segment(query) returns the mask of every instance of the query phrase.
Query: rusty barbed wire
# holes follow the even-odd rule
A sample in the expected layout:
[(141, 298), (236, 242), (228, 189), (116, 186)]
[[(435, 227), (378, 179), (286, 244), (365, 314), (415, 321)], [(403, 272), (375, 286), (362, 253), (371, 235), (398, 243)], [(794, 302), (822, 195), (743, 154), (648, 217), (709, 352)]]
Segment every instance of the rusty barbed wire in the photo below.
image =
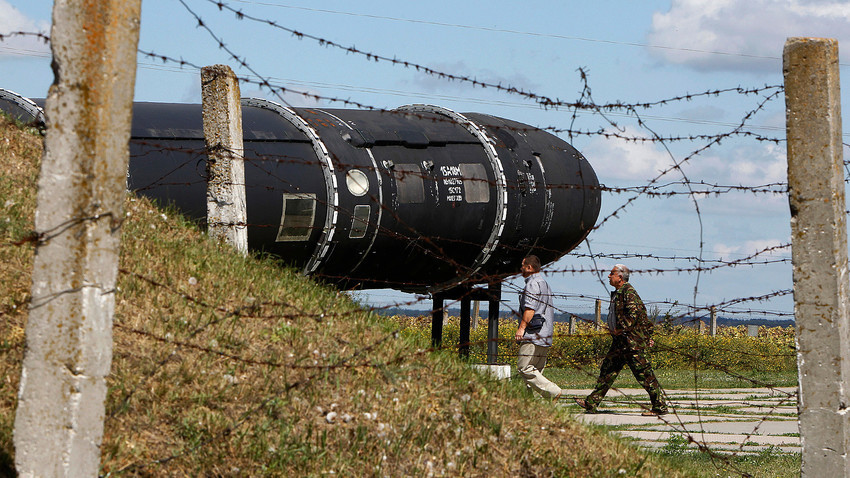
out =
[(553, 126), (541, 126), (537, 129), (554, 133), (566, 133), (571, 136), (591, 136), (602, 137), (608, 139), (619, 139), (627, 142), (636, 143), (684, 142), (690, 142), (711, 140), (722, 134), (727, 138), (738, 137), (749, 137), (761, 142), (768, 142), (777, 144), (787, 141), (783, 138), (771, 137), (748, 131), (737, 131), (725, 133), (712, 134), (702, 134), (652, 137), (628, 135), (616, 131), (612, 131), (601, 128), (593, 131), (589, 130), (577, 130), (570, 128), (561, 128)]
[[(312, 370), (316, 371), (312, 376), (285, 385), (286, 390), (303, 386), (328, 371), (357, 368), (372, 368), (385, 366), (389, 363), (406, 361), (436, 350), (455, 349), (455, 345), (448, 345), (423, 349), (404, 355), (399, 355), (390, 361), (375, 362), (369, 359), (358, 361), (353, 356), (327, 363), (299, 364), (284, 361), (260, 360), (232, 353), (212, 347), (180, 340), (133, 327), (127, 327), (119, 322), (115, 324), (118, 331), (139, 335), (163, 344), (214, 356), (218, 358), (251, 366), (256, 366)], [(255, 414), (262, 410), (265, 402), (261, 403), (237, 416), (221, 431), (207, 436), (198, 443), (192, 444), (169, 455), (143, 463), (135, 462), (126, 465), (116, 473), (142, 470), (151, 464), (163, 465), (193, 451), (212, 444), (227, 437), (244, 424)], [(122, 270), (121, 273), (129, 274), (150, 284), (158, 289), (164, 289), (198, 306), (223, 311), (238, 311), (254, 307), (256, 304), (244, 304), (232, 309), (225, 309), (198, 299), (161, 281), (153, 280), (143, 275)], [(686, 349), (669, 349), (669, 352), (681, 354), (706, 367), (714, 368), (758, 386), (772, 387), (772, 385), (738, 373), (722, 365), (704, 359)], [(385, 341), (397, 338), (402, 329), (397, 328), (392, 332), (387, 334), (381, 339), (372, 344), (374, 348)], [(725, 454), (715, 452), (703, 443), (703, 453), (717, 453), (719, 458), (725, 459)], [(357, 348), (357, 356), (362, 356), (369, 347)], [(625, 402), (642, 407), (641, 401), (629, 399)], [(744, 355), (774, 357), (772, 355), (744, 352)], [(488, 341), (469, 342), (470, 345), (490, 343)], [(510, 342), (510, 339), (496, 339), (497, 343)], [(688, 432), (696, 444), (696, 434)], [(251, 317), (247, 314), (237, 312), (242, 317)], [(678, 412), (674, 410), (671, 416), (675, 419)], [(114, 417), (117, 408), (108, 415)], [(286, 315), (275, 315), (280, 319)], [(758, 424), (753, 432), (758, 431)]]
[[(707, 267), (704, 266), (669, 268), (634, 269), (636, 273), (653, 273), (658, 274), (668, 272), (684, 272), (707, 271), (713, 270), (718, 268), (739, 265), (750, 265), (765, 264), (779, 262), (787, 262), (787, 259), (768, 260), (757, 262), (751, 260), (763, 252), (759, 252), (749, 257), (730, 261), (715, 261), (716, 263)], [(570, 268), (562, 269), (549, 269), (547, 273), (597, 273), (600, 269)], [(404, 239), (408, 237), (395, 231), (389, 231), (384, 228), (383, 232)], [(180, 151), (201, 154), (200, 152), (183, 148), (175, 148)], [(277, 227), (277, 225), (267, 225), (245, 224), (254, 227)], [(396, 283), (396, 285), (402, 288), (406, 286), (417, 285), (414, 283)], [(459, 274), (463, 272), (464, 267), (456, 264)], [(445, 256), (438, 248), (430, 251)], [(481, 282), (488, 280), (488, 277), (480, 277)], [(648, 254), (640, 256), (648, 258), (655, 256)], [(603, 254), (596, 257), (606, 257)], [(296, 159), (302, 162), (303, 159)], [(410, 229), (410, 232), (416, 232)], [(475, 245), (470, 242), (469, 245)]]
[[(678, 169), (681, 165), (715, 145), (719, 144), (722, 139), (729, 137), (730, 133), (726, 133), (716, 137), (704, 146), (695, 150), (678, 161), (674, 162), (674, 165), (662, 171), (656, 176), (648, 182), (644, 188), (648, 189), (662, 178), (672, 171)], [(776, 98), (780, 92), (774, 92), (766, 97), (753, 109), (746, 113), (738, 126), (731, 131), (739, 130), (743, 128), (748, 120), (765, 107), (766, 104)], [(593, 229), (597, 229), (601, 227), (612, 218), (616, 217), (620, 212), (624, 210), (643, 194), (641, 190), (632, 197), (595, 225)]]
[(715, 262), (721, 264), (727, 264), (735, 262), (744, 262), (757, 257), (763, 254), (771, 254), (776, 251), (787, 249), (791, 247), (790, 243), (773, 246), (768, 246), (758, 251), (743, 258), (730, 261), (724, 261), (721, 259), (710, 259), (712, 260), (703, 259), (693, 256), (664, 256), (652, 254), (632, 253), (599, 253), (592, 255), (573, 252), (567, 254), (577, 257), (603, 257), (611, 259), (625, 259), (629, 258), (644, 259), (666, 260), (711, 263), (709, 262)]
[[(561, 100), (511, 86), (504, 86), (499, 83), (480, 81), (467, 75), (460, 75), (434, 69), (421, 64), (384, 55), (363, 51), (354, 46), (345, 46), (336, 42), (314, 35), (286, 27), (273, 20), (257, 17), (236, 9), (221, 0), (205, 0), (217, 7), (221, 11), (226, 10), (234, 14), (238, 20), (247, 20), (261, 23), (288, 33), (299, 39), (309, 39), (315, 41), (321, 46), (339, 49), (349, 54), (353, 54), (365, 57), (368, 61), (379, 62), (387, 62), (393, 65), (402, 66), (448, 81), (456, 81), (469, 84), (473, 87), (490, 88), (507, 93), (521, 96), (534, 101), (545, 108), (567, 107), (572, 108), (597, 108), (591, 104), (585, 104), (581, 102), (565, 102)], [(722, 94), (732, 92), (744, 95), (758, 94), (765, 89), (785, 88), (777, 85), (760, 88), (748, 88), (738, 87), (710, 90), (705, 92), (682, 95), (666, 99), (649, 102), (628, 104), (617, 102), (597, 106), (604, 110), (616, 110), (628, 108), (639, 108), (648, 109), (653, 107), (681, 101), (688, 101), (705, 96), (718, 96)], [(184, 7), (194, 16), (200, 25), (205, 25), (200, 16), (190, 9), (184, 3)]]
[[(319, 368), (311, 375), (303, 379), (287, 384), (274, 392), (254, 406), (241, 413), (238, 418), (220, 432), (212, 435), (194, 445), (180, 451), (145, 464), (137, 463), (131, 463), (116, 472), (121, 473), (143, 468), (151, 464), (165, 464), (183, 455), (206, 446), (229, 436), (246, 422), (250, 417), (264, 409), (269, 402), (277, 397), (294, 389), (301, 387), (322, 376), (327, 370), (340, 368), (348, 362), (369, 352), (391, 338), (397, 338), (397, 332), (393, 332), (370, 344), (357, 350), (348, 356), (336, 360), (332, 366)], [(370, 363), (369, 367), (384, 367), (391, 364), (401, 362), (406, 356), (399, 355), (393, 359), (379, 363)]]
[(42, 40), (44, 44), (50, 44), (50, 37), (48, 34), (41, 32), (17, 31), (13, 31), (6, 33), (0, 33), (0, 41), (5, 41), (11, 38), (20, 37), (31, 37)]
[[(753, 193), (761, 193), (782, 194), (781, 190), (772, 188), (785, 183), (771, 183), (766, 185), (744, 186), (710, 184), (703, 181), (696, 182), (678, 181), (652, 187), (660, 190), (655, 193), (662, 197), (677, 194), (722, 194), (745, 191)], [(244, 158), (246, 162), (255, 162), (259, 164), (265, 162), (297, 164), (314, 164), (319, 167), (321, 163), (317, 158), (310, 160), (302, 157), (259, 155)], [(147, 144), (159, 151), (174, 151), (192, 155), (190, 158), (174, 167), (172, 172), (184, 167), (194, 160), (202, 161), (205, 154), (205, 150), (194, 150), (181, 147), (167, 147), (157, 143), (148, 143), (141, 141), (133, 141), (138, 144)], [(594, 186), (546, 184), (546, 189), (573, 188), (605, 191), (615, 193), (624, 193), (644, 190), (646, 187), (634, 187), (618, 188), (603, 186)], [(196, 167), (198, 179), (194, 182), (165, 182), (169, 173), (148, 184), (140, 186), (140, 190), (148, 189), (157, 185), (200, 184), (205, 180), (205, 174)], [(676, 191), (661, 192), (660, 189), (684, 183), (718, 189), (713, 191), (695, 191), (691, 193)], [(335, 165), (339, 168), (354, 167), (383, 174), (382, 169), (369, 165), (352, 165), (334, 157)], [(428, 182), (437, 180), (425, 172), (395, 172), (394, 175), (402, 177), (411, 175)], [(287, 178), (276, 176), (269, 171), (259, 168), (274, 179), (279, 180), (282, 186), (291, 184)], [(670, 269), (668, 270), (681, 272), (705, 270), (704, 267), (698, 266), (688, 269)], [(747, 258), (733, 261), (724, 261), (730, 265), (747, 263)], [(278, 224), (246, 224), (255, 227), (276, 227)], [(495, 186), (494, 180), (479, 180), (491, 187)], [(669, 269), (651, 269), (639, 272), (664, 272)], [(651, 254), (644, 255), (632, 254), (636, 258), (653, 258)], [(504, 186), (508, 189), (516, 189), (520, 186), (509, 183)], [(462, 244), (464, 242), (443, 238), (441, 240)], [(392, 213), (384, 204), (379, 204), (384, 211)], [(322, 199), (319, 203), (326, 207), (332, 207)], [(378, 198), (371, 196), (371, 201), (378, 204)], [(380, 232), (394, 235), (393, 231), (384, 230)], [(272, 186), (248, 186), (268, 189)], [(566, 270), (562, 272), (578, 272), (574, 270)], [(575, 254), (577, 258), (585, 255)], [(370, 226), (379, 226), (370, 222)], [(783, 262), (781, 260), (766, 262)]]
[[(370, 344), (363, 344), (350, 356), (330, 364), (301, 365), (280, 362), (256, 360), (211, 347), (194, 344), (185, 340), (176, 340), (154, 334), (145, 330), (126, 327), (118, 322), (115, 327), (124, 332), (139, 335), (158, 342), (197, 352), (216, 356), (223, 359), (255, 366), (298, 368), (316, 371), (314, 375), (294, 384), (287, 384), (279, 390), (288, 390), (302, 385), (315, 378), (320, 373), (330, 370), (363, 367), (376, 367), (381, 365), (369, 361), (353, 362), (355, 358), (360, 357), (380, 344), (397, 337), (399, 329)], [(270, 320), (281, 320), (287, 318), (310, 318), (317, 320), (317, 314), (305, 314), (294, 311), (292, 315), (278, 314), (262, 317), (255, 315), (257, 304), (243, 304), (233, 308), (226, 308), (197, 299), (163, 282), (124, 270), (121, 273), (134, 275), (138, 279), (146, 282), (158, 290), (162, 290), (178, 295), (199, 307), (217, 311), (222, 314), (224, 318), (219, 317), (199, 326), (192, 334), (195, 335), (205, 328), (227, 318), (237, 317)], [(611, 188), (600, 186), (601, 190), (613, 193), (630, 193), (645, 196), (655, 196), (664, 197), (676, 195), (721, 194), (728, 192), (747, 192), (773, 194), (787, 194), (787, 184), (775, 183), (750, 187), (744, 186), (726, 186), (714, 184), (702, 184), (709, 190), (703, 191), (663, 191), (670, 185), (656, 185), (654, 180), (645, 186), (630, 188)], [(591, 102), (578, 101), (573, 104), (511, 87), (503, 87), (506, 93), (522, 95), (539, 103), (545, 107), (564, 107), (588, 109), (603, 112), (607, 109), (632, 110), (660, 105), (670, 101), (680, 101), (698, 95), (687, 95), (657, 102), (638, 103), (630, 105), (615, 103), (604, 105), (595, 105)], [(692, 258), (698, 265), (685, 268), (663, 268), (635, 269), (634, 273), (656, 274), (709, 271), (724, 267), (734, 267), (740, 265), (761, 265), (778, 262), (787, 262), (787, 259), (779, 259), (772, 261), (751, 262), (757, 255), (768, 253), (765, 249), (745, 258), (732, 261), (706, 260), (701, 257)], [(708, 149), (711, 143), (719, 143), (721, 139), (737, 136), (752, 137), (761, 141), (772, 141), (778, 143), (780, 139), (764, 137), (742, 130), (750, 115), (746, 115), (737, 131), (716, 135), (698, 135), (691, 137), (653, 137), (652, 141), (661, 143), (675, 141), (683, 141), (687, 139), (691, 141), (702, 140), (709, 141), (710, 144), (694, 152), (680, 161), (674, 161), (675, 166), (662, 173), (659, 178), (693, 157)], [(155, 461), (159, 463), (165, 463), (193, 450), (199, 449), (226, 437), (241, 426), (254, 414), (261, 410), (273, 397), (269, 396), (261, 400), (258, 405), (239, 416), (221, 433), (173, 455)], [(791, 290), (779, 290), (757, 296), (737, 298), (704, 307), (692, 306), (688, 309), (694, 313), (714, 307), (719, 311), (729, 311), (731, 307), (750, 302), (760, 302), (790, 294)], [(739, 89), (733, 92), (741, 94), (754, 94), (761, 95), (769, 91), (768, 99), (781, 93), (781, 87), (766, 87), (762, 89)], [(441, 257), (447, 257), (442, 247), (431, 238), (427, 238), (428, 244), (417, 243), (417, 247)], [(366, 109), (376, 109), (357, 102), (305, 94), (303, 95), (318, 100), (339, 102), (347, 106), (355, 106)], [(595, 274), (601, 269), (595, 268), (567, 268), (546, 272), (553, 273), (588, 273)], [(434, 70), (427, 71), (422, 67), (425, 73), (452, 80), (469, 82), (469, 78), (452, 75)], [(588, 133), (627, 141), (631, 140), (638, 141), (643, 139), (632, 139), (619, 133), (603, 132)], [(268, 81), (262, 80), (256, 83), (278, 93), (295, 92), (281, 87), (273, 87)], [(28, 236), (12, 246), (24, 246), (41, 239), (40, 236)], [(403, 360), (409, 357), (419, 356), (437, 349), (432, 348), (418, 351), (408, 356), (397, 356), (394, 360)], [(386, 59), (367, 52), (351, 51), (349, 52), (364, 55), (367, 59), (377, 61)], [(119, 472), (144, 469), (145, 464), (130, 464)], [(697, 94), (708, 96), (731, 92), (736, 89), (725, 89)], [(690, 188), (700, 184), (686, 179), (674, 184)], [(408, 305), (429, 300), (428, 296), (421, 296), (412, 301), (401, 304)], [(246, 63), (230, 51), (225, 50), (244, 67), (250, 69)], [(713, 455), (716, 453), (702, 443), (700, 450)], [(578, 134), (586, 134), (583, 132), (570, 130), (556, 131), (561, 133)], [(624, 257), (614, 255), (594, 254), (586, 257)], [(518, 287), (508, 287), (502, 292), (518, 292)], [(647, 304), (679, 304), (674, 302), (655, 301)], [(265, 225), (245, 224), (254, 227), (278, 227), (273, 224)], [(281, 161), (307, 161), (303, 158), (288, 158)], [(193, 64), (180, 60), (178, 64), (199, 68)], [(455, 262), (454, 266), (460, 271), (465, 271), (464, 266)], [(49, 37), (41, 34), (34, 34), (44, 40), (49, 42)], [(408, 233), (416, 233), (415, 229), (406, 224)], [(767, 249), (773, 250), (787, 247), (786, 244)], [(154, 54), (149, 54), (150, 58), (161, 58), (164, 62), (166, 57), (158, 57)], [(704, 366), (719, 366), (721, 365), (702, 362)], [(570, 313), (566, 308), (560, 307), (559, 312)], [(97, 218), (88, 217), (73, 221), (83, 221)], [(653, 258), (651, 254), (644, 258), (662, 259), (661, 255)], [(213, 35), (218, 40), (220, 45), (224, 48), (223, 40)], [(393, 231), (400, 238), (407, 238), (403, 234)], [(627, 206), (631, 201), (621, 207), (613, 215)], [(765, 99), (756, 111), (769, 100)], [(222, 9), (223, 2), (216, 2)], [(609, 219), (609, 215), (597, 227)], [(684, 354), (687, 350), (675, 350)], [(196, 17), (202, 26), (201, 17)], [(330, 46), (346, 48), (335, 44)], [(609, 123), (616, 128), (616, 122)], [(65, 231), (59, 230), (55, 234), (63, 233)], [(692, 435), (688, 434), (689, 439), (693, 440)], [(750, 378), (743, 377), (755, 384)], [(6, 38), (0, 34), (0, 40)], [(474, 82), (472, 86), (481, 86)], [(492, 279), (485, 276), (480, 279)], [(732, 375), (733, 371), (725, 370)], [(195, 154), (203, 154), (195, 150)], [(684, 314), (679, 318), (687, 318)], [(698, 356), (694, 361), (701, 360)], [(786, 191), (780, 190), (784, 186)], [(638, 122), (642, 122), (638, 116)], [(588, 94), (587, 99), (591, 99)], [(562, 298), (567, 296), (562, 294)], [(766, 316), (768, 311), (764, 311)]]
[[(510, 127), (503, 125), (498, 126), (514, 132), (524, 132), (534, 130), (548, 131), (554, 133), (566, 133), (570, 135), (581, 135), (620, 139), (636, 142), (650, 142), (654, 143), (684, 141), (711, 140), (719, 138), (729, 138), (738, 136), (753, 137), (761, 141), (778, 143), (785, 140), (780, 138), (771, 138), (745, 131), (734, 131), (712, 135), (696, 135), (676, 137), (665, 137), (651, 138), (636, 136), (629, 136), (603, 129), (599, 129), (595, 131), (587, 131), (559, 128), (552, 126)], [(317, 94), (277, 85), (262, 77), (258, 81), (250, 77), (236, 75), (237, 79), (243, 83), (250, 84), (267, 89), (285, 104), (290, 105), (283, 98), (284, 94), (288, 93), (318, 102), (324, 101), (332, 104), (336, 103), (348, 107), (352, 107), (389, 114), (412, 116), (436, 122), (446, 122), (455, 123), (453, 119), (432, 116), (428, 117), (419, 113), (384, 108), (364, 103), (351, 99)], [(177, 59), (153, 52), (139, 49), (139, 53), (147, 57), (164, 62), (175, 63), (181, 67), (188, 66), (200, 71), (202, 67), (185, 59)], [(599, 105), (589, 105), (588, 109), (594, 111), (600, 109)], [(633, 108), (633, 104), (622, 103), (622, 107), (626, 109)], [(705, 92), (694, 96), (709, 95), (715, 92)], [(773, 89), (778, 87), (773, 86), (766, 89)], [(658, 100), (662, 103), (668, 100)], [(753, 90), (757, 92), (762, 90)]]
[[(622, 186), (563, 184), (546, 184), (542, 187), (552, 190), (565, 189), (574, 189), (595, 190), (614, 194), (637, 193), (653, 197), (668, 197), (680, 195), (692, 195), (717, 196), (730, 193), (743, 192), (755, 194), (787, 194), (787, 182), (777, 182), (753, 185), (709, 183), (703, 180), (695, 181), (680, 180), (652, 186)], [(204, 161), (209, 152), (205, 148), (195, 149), (182, 146), (176, 146), (151, 140), (132, 139), (130, 143), (148, 147), (143, 155), (133, 153), (132, 157), (139, 158), (152, 153), (175, 152), (193, 156), (178, 164), (148, 185), (141, 186), (136, 190), (145, 190), (157, 185), (175, 185), (184, 184), (189, 185), (197, 183), (164, 183), (166, 177), (189, 165), (189, 161)], [(309, 165), (322, 166), (322, 161), (317, 158), (309, 158), (279, 154), (273, 155), (266, 153), (243, 156), (245, 163), (264, 163)], [(349, 163), (334, 157), (335, 166), (342, 168), (357, 168), (367, 171), (381, 173), (383, 169), (370, 165)], [(408, 175), (430, 181), (437, 181), (433, 176), (423, 172), (402, 171), (394, 174), (403, 178)], [(704, 187), (704, 190), (684, 191), (665, 191), (664, 189), (677, 186), (696, 187)], [(468, 182), (480, 182), (492, 187), (496, 186), (495, 180), (476, 178), (470, 178)], [(506, 189), (520, 189), (519, 185), (505, 184)], [(205, 178), (205, 173), (198, 172), (199, 181)], [(247, 187), (258, 187), (246, 184)]]

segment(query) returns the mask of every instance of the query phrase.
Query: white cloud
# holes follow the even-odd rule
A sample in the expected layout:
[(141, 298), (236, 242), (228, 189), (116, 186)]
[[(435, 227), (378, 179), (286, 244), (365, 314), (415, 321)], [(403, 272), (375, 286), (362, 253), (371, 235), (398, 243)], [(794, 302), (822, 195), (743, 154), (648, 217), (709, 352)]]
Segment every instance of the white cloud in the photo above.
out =
[[(784, 243), (778, 239), (772, 238), (770, 239), (763, 239), (746, 241), (743, 247), (744, 251), (750, 254), (763, 251), (767, 249), (776, 247)], [(764, 253), (767, 255), (772, 255), (776, 254), (787, 255), (790, 251), (790, 249), (777, 249)]]
[[(758, 143), (731, 140), (717, 147), (704, 151), (680, 165), (691, 184), (693, 192), (718, 191), (722, 194), (696, 194), (700, 213), (717, 217), (731, 217), (752, 219), (766, 217), (779, 218), (788, 214), (787, 197), (781, 184), (786, 182), (786, 150), (784, 146), (766, 142)], [(683, 177), (680, 171), (671, 169), (674, 161), (659, 144), (648, 142), (638, 143), (598, 137), (582, 148), (602, 183), (611, 188), (644, 185), (664, 171), (670, 171), (654, 185), (665, 186), (658, 191), (685, 193), (690, 190), (682, 183)], [(652, 204), (663, 205), (658, 211), (663, 209), (665, 217), (690, 216), (694, 214), (694, 204), (688, 196), (680, 195), (669, 198), (651, 198)], [(690, 153), (690, 146), (672, 143), (676, 160), (680, 161)], [(634, 137), (646, 137), (634, 129), (628, 127), (624, 135)], [(755, 191), (734, 189), (737, 186), (759, 188)], [(733, 188), (727, 191), (724, 185)]]
[[(759, 252), (765, 251), (769, 248), (774, 248), (783, 244), (783, 241), (775, 238), (749, 240), (737, 245), (729, 245), (721, 243), (714, 244), (709, 247), (712, 254), (716, 254), (716, 257), (731, 260), (752, 255)], [(786, 256), (791, 252), (788, 247), (783, 249), (776, 249), (765, 252), (759, 256), (762, 260), (773, 258), (777, 256)], [(789, 242), (786, 239), (785, 243)]]
[[(661, 172), (673, 166), (673, 159), (661, 148), (653, 142), (629, 142), (615, 138), (607, 139), (603, 137), (597, 137), (587, 147), (583, 148), (583, 152), (603, 182), (613, 179), (629, 181), (646, 182), (656, 177)], [(631, 127), (626, 127), (626, 131), (620, 134), (630, 137), (647, 138), (647, 134)]]
[(719, 243), (710, 246), (710, 252), (714, 254), (719, 258), (729, 258), (734, 255), (737, 256), (739, 251), (742, 249), (742, 245), (730, 245)]
[[(782, 182), (786, 181), (787, 164), (785, 147), (770, 143), (747, 143), (724, 146), (707, 151), (688, 159), (682, 166), (690, 181), (735, 186), (757, 186)], [(671, 175), (671, 179), (678, 180), (681, 178)]]
[[(771, 143), (765, 144), (746, 144), (724, 149), (709, 155), (701, 155), (691, 160), (685, 169), (690, 180), (694, 182), (704, 181), (705, 183), (732, 186), (757, 187), (771, 185), (756, 192), (734, 190), (718, 195), (699, 196), (700, 209), (703, 213), (723, 216), (744, 217), (752, 218), (762, 216), (779, 217), (788, 213), (787, 196), (764, 191), (783, 191), (784, 187), (775, 183), (785, 183), (787, 170), (785, 148)], [(694, 190), (724, 190), (695, 186)]]
[[(689, 180), (694, 182), (703, 181), (714, 184), (738, 185), (753, 186), (786, 181), (786, 151), (784, 147), (769, 143), (745, 143), (732, 148), (723, 148), (717, 151), (711, 150), (691, 158), (681, 165)], [(673, 158), (659, 145), (652, 141), (638, 142), (625, 141), (621, 139), (597, 137), (582, 150), (603, 182), (613, 180), (632, 182), (647, 182), (673, 166)], [(638, 138), (649, 138), (648, 134), (634, 127), (626, 127), (624, 132), (618, 133), (624, 136)], [(682, 179), (679, 173), (672, 171), (667, 174), (668, 180), (677, 181)], [(675, 159), (680, 162), (683, 156), (677, 153)]]
[(732, 156), (727, 164), (726, 179), (744, 185), (755, 185), (782, 182), (786, 182), (787, 167), (786, 148), (768, 142), (767, 144), (735, 149)]
[[(651, 53), (668, 62), (686, 65), (698, 70), (753, 71), (781, 71), (779, 61), (786, 38), (804, 36), (836, 38), (841, 44), (850, 40), (850, 3), (838, 0), (673, 0), (669, 12), (653, 14), (652, 28), (646, 37), (649, 44), (665, 48), (650, 48)], [(849, 55), (846, 49), (841, 51), (843, 62)]]
[(30, 19), (5, 0), (0, 0), (0, 34), (7, 35), (4, 39), (0, 40), (0, 57), (27, 57), (31, 56), (42, 57), (50, 55), (49, 46), (40, 38), (29, 35), (8, 35), (15, 32), (38, 33), (49, 34), (50, 26), (49, 22)]

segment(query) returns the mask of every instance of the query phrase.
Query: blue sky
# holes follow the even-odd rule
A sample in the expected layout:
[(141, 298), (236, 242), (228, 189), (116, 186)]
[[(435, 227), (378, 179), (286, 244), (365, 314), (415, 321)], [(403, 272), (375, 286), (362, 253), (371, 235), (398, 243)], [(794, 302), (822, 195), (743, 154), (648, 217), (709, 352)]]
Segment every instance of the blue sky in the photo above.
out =
[[(584, 2), (567, 1), (507, 2), (501, 1), (433, 2), (257, 0), (224, 0), (225, 5), (288, 28), (365, 51), (496, 84), (509, 85), (568, 102), (579, 99), (583, 86), (578, 69), (584, 69), (596, 104), (650, 102), (731, 87), (756, 88), (782, 84), (781, 52), (787, 36), (836, 37), (841, 46), (842, 105), (850, 106), (850, 3), (837, 1), (701, 0)], [(432, 103), (458, 111), (487, 113), (543, 127), (589, 131), (614, 131), (614, 122), (624, 135), (635, 138), (716, 135), (732, 130), (775, 89), (749, 95), (733, 93), (697, 97), (639, 111), (646, 128), (624, 110), (612, 110), (606, 115), (566, 109), (545, 109), (520, 96), (445, 80), (383, 61), (376, 62), (249, 19), (237, 20), (233, 13), (202, 0), (143, 0), (140, 49), (198, 65), (229, 64), (241, 75), (257, 74), (281, 87), (388, 109), (411, 103)], [(665, 311), (668, 303), (703, 306), (769, 294), (791, 288), (791, 271), (788, 247), (760, 255), (754, 261), (771, 263), (719, 268), (711, 272), (675, 272), (696, 267), (695, 258), (730, 261), (791, 241), (787, 200), (784, 194), (736, 192), (697, 197), (699, 216), (690, 196), (639, 197), (589, 236), (600, 269), (622, 261), (637, 271), (631, 280), (645, 300)], [(587, 156), (604, 185), (615, 187), (641, 186), (708, 143), (704, 139), (658, 143), (559, 133)], [(688, 159), (681, 169), (689, 180), (722, 185), (759, 186), (785, 181), (785, 145), (748, 138), (730, 138)], [(30, 97), (44, 97), (52, 79), (49, 50), (33, 38), (15, 37), (0, 43), (0, 86)], [(135, 96), (138, 101), (201, 102), (198, 70), (140, 56)], [(594, 297), (606, 297), (606, 289), (593, 274), (566, 272), (596, 267), (587, 257), (569, 255), (546, 269), (560, 309), (577, 313), (592, 311)], [(0, 1), (0, 32), (49, 30), (52, 1)], [(746, 123), (745, 130), (770, 138), (784, 138), (784, 98), (780, 93)], [(722, 307), (721, 315), (774, 318), (794, 310), (790, 295), (763, 301), (747, 301)], [(359, 292), (362, 301), (380, 305), (417, 300), (414, 296), (388, 291)], [(194, 11), (226, 45), (252, 68), (241, 70), (189, 11)], [(601, 219), (621, 207), (633, 193), (604, 193)], [(663, 191), (686, 191), (676, 170), (658, 179)], [(293, 105), (344, 106), (327, 100), (313, 101), (288, 92), (284, 99)], [(276, 97), (252, 84), (242, 84), (243, 96)], [(653, 255), (650, 259), (609, 257), (619, 253)], [(511, 292), (504, 307), (516, 306)], [(844, 142), (850, 142), (845, 121)], [(587, 254), (586, 244), (575, 252)]]

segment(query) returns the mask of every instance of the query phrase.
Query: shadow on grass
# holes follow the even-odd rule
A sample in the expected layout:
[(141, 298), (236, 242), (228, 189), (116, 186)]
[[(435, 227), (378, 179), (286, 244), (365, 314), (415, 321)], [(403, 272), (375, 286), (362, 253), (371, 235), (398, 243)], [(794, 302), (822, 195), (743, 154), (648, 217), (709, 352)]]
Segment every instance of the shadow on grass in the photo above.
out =
[(14, 464), (14, 461), (11, 455), (5, 450), (0, 449), (0, 476), (7, 477), (16, 477), (17, 475)]

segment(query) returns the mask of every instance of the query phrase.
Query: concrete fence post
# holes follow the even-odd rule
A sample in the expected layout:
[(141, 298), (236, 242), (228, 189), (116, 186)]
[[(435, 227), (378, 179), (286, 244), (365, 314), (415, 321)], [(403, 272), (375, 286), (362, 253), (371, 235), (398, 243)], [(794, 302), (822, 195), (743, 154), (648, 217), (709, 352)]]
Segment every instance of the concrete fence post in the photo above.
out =
[(575, 316), (571, 315), (570, 314), (569, 321), (569, 335), (575, 335), (576, 331), (576, 320)]
[(715, 337), (717, 334), (717, 312), (715, 306), (711, 306), (710, 311), (710, 336)]
[(757, 325), (747, 325), (747, 335), (750, 337), (758, 337), (759, 331), (759, 326)]
[(471, 327), (474, 331), (478, 326), (478, 322), (480, 318), (480, 300), (473, 300), (473, 311), (471, 325)]
[(112, 358), (112, 326), (124, 201), (140, 17), (140, 0), (105, 0), (98, 2), (78, 0), (61, 0), (53, 3), (51, 41), (55, 79), (47, 95), (45, 147), (38, 184), (35, 230), (38, 234), (32, 277), (31, 299), (14, 432), (15, 468), (20, 477), (96, 477), (99, 471), (107, 380)]
[(203, 119), (205, 142), (208, 153), (207, 166), (208, 183), (207, 194), (207, 212), (208, 232), (212, 236), (223, 240), (245, 255), (248, 251), (246, 222), (247, 223), (241, 103), (240, 92), (238, 81), (232, 70), (227, 65), (215, 65), (202, 68), (201, 72)]
[(850, 321), (848, 317), (848, 265), (844, 173), (839, 85), (838, 42), (832, 39), (790, 38), (785, 43), (783, 58), (786, 104), (789, 203), (791, 215), (792, 260), (799, 384), (799, 421), (802, 449), (802, 475), (814, 477), (827, 476), (850, 476), (850, 389), (846, 386), (850, 378)]
[(596, 299), (595, 302), (595, 329), (600, 331), (602, 322), (601, 321), (601, 309), (602, 311), (601, 303), (601, 299)]

